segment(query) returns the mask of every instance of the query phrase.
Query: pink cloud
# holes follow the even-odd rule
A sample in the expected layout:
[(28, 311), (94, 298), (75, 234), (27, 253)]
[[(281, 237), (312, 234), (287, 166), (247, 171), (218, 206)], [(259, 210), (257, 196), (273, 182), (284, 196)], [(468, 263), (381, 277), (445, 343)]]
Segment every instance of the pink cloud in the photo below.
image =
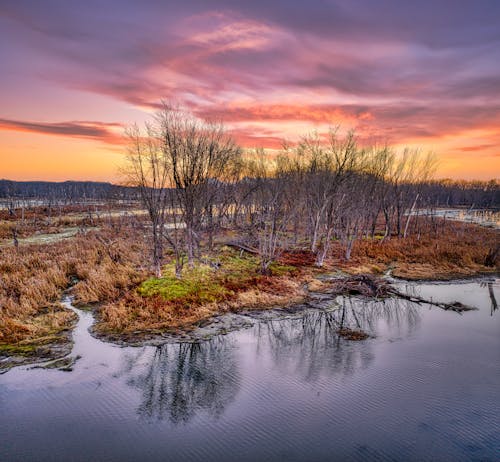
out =
[(50, 135), (89, 139), (115, 145), (120, 145), (124, 143), (124, 138), (115, 130), (124, 126), (118, 123), (108, 123), (92, 121), (73, 121), (56, 123), (34, 122), (4, 119), (0, 119), (0, 130), (26, 132)]

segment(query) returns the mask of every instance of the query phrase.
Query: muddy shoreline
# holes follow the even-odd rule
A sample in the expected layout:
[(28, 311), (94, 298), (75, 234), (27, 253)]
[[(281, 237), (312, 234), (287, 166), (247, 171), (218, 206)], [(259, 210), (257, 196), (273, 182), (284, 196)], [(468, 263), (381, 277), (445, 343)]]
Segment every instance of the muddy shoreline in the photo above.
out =
[[(41, 344), (34, 344), (29, 346), (25, 353), (19, 354), (7, 355), (5, 349), (0, 355), (0, 374), (5, 373), (13, 367), (25, 365), (35, 365), (61, 359), (70, 355), (73, 348), (73, 331), (79, 321), (76, 319), (72, 326), (60, 332), (57, 336), (57, 342), (53, 342), (45, 345)], [(15, 350), (19, 351), (19, 347), (15, 346)]]
[[(261, 321), (300, 317), (306, 312), (315, 310), (328, 311), (339, 309), (336, 298), (343, 295), (355, 297), (362, 297), (366, 300), (382, 300), (378, 297), (353, 294), (343, 294), (306, 288), (307, 293), (302, 301), (286, 306), (272, 306), (256, 309), (243, 309), (237, 312), (229, 312), (217, 314), (190, 325), (186, 324), (180, 328), (151, 331), (137, 331), (129, 333), (114, 333), (102, 332), (95, 328), (99, 310), (86, 307), (73, 306), (67, 290), (63, 296), (62, 303), (78, 315), (80, 310), (93, 312), (94, 321), (88, 332), (94, 337), (103, 342), (110, 343), (123, 347), (159, 346), (168, 343), (194, 343), (208, 340), (215, 336), (224, 335), (237, 330), (248, 328)], [(34, 345), (29, 354), (8, 356), (5, 352), (0, 353), (0, 375), (17, 366), (51, 367), (52, 363), (71, 359), (73, 347), (73, 332), (80, 319), (76, 319), (72, 326), (59, 332), (57, 342), (44, 345)], [(497, 271), (459, 277), (451, 277), (447, 279), (406, 279), (394, 278), (389, 274), (374, 279), (388, 284), (417, 283), (438, 284), (475, 282), (479, 281), (490, 282), (500, 275)], [(348, 280), (350, 275), (325, 273), (317, 276), (313, 281), (326, 282)], [(363, 340), (368, 337), (364, 332), (346, 331), (338, 334), (352, 340)], [(63, 363), (60, 370), (72, 370)], [(331, 306), (325, 307), (326, 301)], [(399, 298), (394, 294), (391, 298)]]
[[(187, 324), (175, 329), (137, 331), (128, 333), (115, 333), (103, 332), (95, 328), (95, 321), (90, 330), (92, 336), (102, 341), (125, 347), (157, 346), (167, 343), (192, 343), (207, 340), (217, 335), (224, 335), (233, 331), (253, 326), (257, 321), (300, 316), (305, 312), (312, 310), (326, 310), (324, 305), (326, 301), (335, 304), (335, 299), (340, 296), (362, 297), (367, 300), (379, 301), (384, 298), (399, 298), (396, 293), (381, 297), (350, 293), (334, 293), (327, 291), (310, 289), (306, 283), (306, 294), (302, 300), (286, 306), (269, 306), (261, 308), (249, 308), (240, 310), (236, 312), (224, 312), (203, 319), (193, 324)], [(435, 284), (458, 283), (464, 283), (481, 280), (487, 281), (500, 276), (499, 272), (457, 278), (416, 280), (394, 278), (388, 274), (374, 278), (375, 280), (386, 281), (389, 285), (406, 282), (413, 283), (421, 282)], [(324, 273), (317, 276), (313, 281), (338, 281), (347, 280), (354, 277), (345, 273)], [(338, 305), (327, 310), (338, 309)], [(99, 314), (94, 312), (96, 319)], [(424, 301), (415, 301), (419, 304)]]

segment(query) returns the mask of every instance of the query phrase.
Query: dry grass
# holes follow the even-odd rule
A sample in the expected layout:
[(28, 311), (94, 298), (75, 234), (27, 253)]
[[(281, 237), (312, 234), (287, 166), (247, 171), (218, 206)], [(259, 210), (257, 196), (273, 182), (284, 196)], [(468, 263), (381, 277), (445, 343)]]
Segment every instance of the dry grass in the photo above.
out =
[(318, 279), (314, 279), (309, 282), (308, 286), (308, 290), (314, 292), (323, 292), (329, 289), (329, 285), (323, 281), (322, 281)]
[(411, 236), (406, 239), (393, 238), (382, 243), (377, 240), (362, 240), (356, 243), (350, 261), (345, 261), (342, 257), (342, 250), (339, 245), (334, 247), (334, 256), (329, 261), (329, 265), (341, 268), (353, 274), (369, 273), (374, 274), (380, 274), (388, 269), (392, 269), (392, 274), (397, 277), (419, 280), (426, 279), (448, 279), (454, 277), (465, 277), (482, 273), (499, 272), (498, 260), (494, 268), (485, 266), (485, 260), (490, 250), (499, 244), (499, 231), (468, 224), (447, 221), (442, 224), (437, 234), (428, 230), (419, 237)]
[[(322, 283), (310, 279), (318, 270), (313, 267), (315, 257), (303, 249), (286, 252), (273, 268), (274, 276), (267, 277), (257, 274), (258, 261), (252, 256), (241, 256), (226, 247), (218, 248), (214, 254), (206, 256), (206, 263), (218, 263), (216, 270), (208, 266), (187, 274), (182, 283), (168, 274), (161, 280), (148, 279), (148, 251), (144, 242), (143, 231), (130, 226), (115, 229), (104, 226), (101, 230), (89, 232), (51, 245), (35, 245), (20, 247), (18, 251), (11, 247), (0, 248), (0, 347), (13, 344), (20, 346), (49, 339), (56, 333), (69, 327), (74, 320), (74, 314), (65, 310), (58, 302), (64, 290), (73, 282), (72, 292), (78, 304), (99, 304), (97, 328), (102, 333), (131, 334), (138, 332), (175, 329), (195, 324), (217, 313), (289, 304), (300, 301), (305, 295), (303, 284), (310, 281), (310, 290), (322, 290)], [(380, 274), (391, 267), (394, 275), (411, 279), (431, 279), (464, 276), (490, 271), (498, 271), (498, 265), (491, 269), (484, 265), (489, 250), (498, 244), (498, 231), (461, 223), (446, 222), (442, 224), (437, 235), (430, 227), (418, 238), (414, 236), (404, 239), (393, 238), (382, 243), (376, 239), (356, 241), (350, 261), (344, 261), (341, 243), (334, 243), (331, 256), (322, 271), (343, 270), (352, 273)]]
[[(0, 245), (12, 245), (13, 237), (13, 229), (15, 228), (18, 238), (36, 237), (41, 234), (56, 234), (72, 228), (99, 227), (109, 223), (111, 219), (119, 218), (125, 212), (134, 214), (139, 210), (132, 204), (111, 204), (107, 205), (98, 204), (89, 206), (79, 205), (71, 205), (47, 207), (32, 207), (24, 210), (16, 209), (14, 215), (4, 209), (0, 210)], [(141, 219), (140, 213), (136, 218)]]
[[(27, 221), (44, 221), (49, 218), (52, 219), (68, 219), (69, 216), (77, 214), (86, 214), (89, 210), (94, 213), (97, 212), (105, 212), (109, 210), (110, 206), (107, 204), (93, 204), (89, 205), (77, 204), (66, 204), (68, 205), (39, 206), (34, 206), (23, 209), (18, 207), (12, 214), (6, 209), (0, 209), (0, 220), (13, 221), (18, 221), (22, 218)], [(134, 204), (126, 205), (120, 202), (119, 207), (121, 209), (134, 207)]]
[(72, 239), (49, 245), (40, 245), (21, 247), (17, 251), (13, 248), (0, 248), (0, 344), (9, 344), (35, 340), (66, 328), (74, 321), (74, 313), (65, 309), (58, 303), (62, 293), (72, 282), (77, 281), (73, 288), (76, 303), (90, 303), (120, 298), (128, 290), (146, 277), (142, 267), (145, 250), (141, 240), (128, 231), (118, 239), (110, 229), (99, 233), (92, 232), (79, 235)]
[(273, 291), (270, 285), (256, 286), (252, 288), (243, 289), (222, 301), (199, 304), (195, 303), (189, 306), (177, 301), (167, 302), (159, 296), (147, 297), (140, 296), (137, 292), (131, 291), (123, 298), (118, 301), (104, 305), (100, 310), (96, 330), (101, 333), (137, 334), (145, 332), (166, 331), (175, 331), (182, 328), (187, 328), (217, 314), (240, 311), (244, 309), (261, 309), (277, 306), (285, 306), (303, 300), (306, 294), (300, 282), (284, 277), (278, 277), (272, 282)]
[(281, 306), (287, 306), (302, 301), (306, 295), (303, 283), (304, 278), (298, 275), (293, 279), (286, 277), (273, 278), (272, 284), (264, 284), (259, 286), (254, 289), (249, 289), (238, 293), (235, 298), (228, 301), (225, 305), (229, 311), (238, 311), (242, 309), (260, 309), (268, 307)]
[(162, 279), (149, 279), (135, 290), (130, 291), (121, 299), (103, 305), (100, 309), (96, 329), (103, 333), (116, 333), (127, 334), (142, 331), (152, 331), (187, 327), (216, 314), (244, 309), (263, 308), (270, 306), (285, 305), (303, 299), (305, 293), (300, 282), (301, 274), (293, 267), (276, 264), (271, 267), (276, 276), (263, 276), (258, 274), (258, 260), (252, 256), (239, 257), (234, 251), (222, 248), (218, 252), (218, 260), (222, 262), (220, 268), (215, 270), (203, 265), (193, 271), (185, 271), (182, 281), (174, 278), (170, 267), (165, 268), (166, 273)]

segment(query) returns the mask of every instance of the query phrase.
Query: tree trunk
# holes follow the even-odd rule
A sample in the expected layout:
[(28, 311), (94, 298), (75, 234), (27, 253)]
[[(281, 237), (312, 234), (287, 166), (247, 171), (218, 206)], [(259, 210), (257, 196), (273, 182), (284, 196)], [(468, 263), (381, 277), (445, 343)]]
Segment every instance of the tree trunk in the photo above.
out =
[(319, 213), (318, 213), (314, 222), (313, 237), (312, 235), (311, 246), (311, 251), (312, 253), (316, 253), (318, 249), (318, 239), (320, 223), (320, 217)]
[(404, 238), (406, 238), (410, 221), (412, 214), (414, 211), (417, 202), (419, 197), (419, 193), (417, 193), (415, 199), (409, 212), (407, 218), (404, 230), (403, 237)]
[(330, 246), (331, 235), (333, 230), (332, 228), (329, 228), (325, 237), (322, 248), (317, 254), (315, 265), (318, 267), (322, 267), (323, 265), (329, 250)]
[(355, 238), (348, 238), (346, 248), (345, 254), (345, 258), (347, 261), (350, 260), (353, 246), (354, 244)]
[(384, 235), (380, 242), (383, 243), (386, 239), (390, 239), (391, 229), (390, 223), (390, 219), (388, 211), (384, 210), (385, 226), (385, 230)]
[(153, 224), (153, 265), (154, 269), (155, 277), (160, 278), (162, 277), (162, 264), (163, 256), (162, 235), (161, 230), (157, 230), (157, 225)]
[(19, 244), (18, 238), (17, 235), (17, 228), (15, 225), (12, 229), (13, 241), (15, 249), (18, 250)]
[(210, 251), (213, 250), (213, 237), (214, 233), (213, 214), (213, 207), (211, 204), (208, 209), (208, 247)]
[(187, 227), (186, 232), (186, 241), (188, 265), (190, 268), (194, 268), (195, 252), (195, 243), (194, 232), (191, 224), (190, 223)]

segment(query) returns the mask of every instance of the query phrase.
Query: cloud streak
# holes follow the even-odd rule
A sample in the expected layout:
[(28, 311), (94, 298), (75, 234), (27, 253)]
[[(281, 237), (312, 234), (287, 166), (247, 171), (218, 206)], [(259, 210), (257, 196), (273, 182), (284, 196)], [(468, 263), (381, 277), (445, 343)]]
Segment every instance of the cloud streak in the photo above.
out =
[(32, 122), (4, 119), (0, 118), (0, 130), (14, 131), (50, 135), (89, 139), (115, 145), (119, 145), (124, 143), (124, 139), (116, 129), (123, 129), (123, 125), (116, 123), (109, 123), (85, 121), (76, 121), (57, 123)]

